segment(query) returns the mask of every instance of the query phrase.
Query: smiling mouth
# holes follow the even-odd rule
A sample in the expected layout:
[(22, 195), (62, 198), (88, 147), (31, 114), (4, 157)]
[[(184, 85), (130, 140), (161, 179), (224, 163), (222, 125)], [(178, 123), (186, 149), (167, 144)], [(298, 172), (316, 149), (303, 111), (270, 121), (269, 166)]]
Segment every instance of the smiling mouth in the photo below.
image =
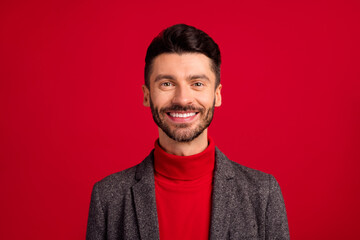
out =
[(200, 112), (169, 112), (165, 113), (169, 116), (170, 116), (174, 118), (185, 118), (192, 117), (198, 114)]
[(175, 112), (166, 112), (167, 115), (170, 120), (175, 123), (191, 123), (196, 120), (199, 112), (177, 112), (173, 111)]

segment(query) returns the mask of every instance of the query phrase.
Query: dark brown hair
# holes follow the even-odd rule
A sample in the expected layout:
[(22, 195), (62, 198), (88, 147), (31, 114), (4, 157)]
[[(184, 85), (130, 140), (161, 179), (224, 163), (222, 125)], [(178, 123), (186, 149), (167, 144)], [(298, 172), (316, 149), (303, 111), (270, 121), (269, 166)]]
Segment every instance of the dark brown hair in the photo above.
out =
[(149, 77), (150, 77), (152, 65), (154, 58), (163, 53), (201, 53), (205, 55), (211, 59), (212, 63), (212, 70), (214, 71), (216, 78), (216, 82), (215, 87), (219, 86), (220, 80), (220, 70), (221, 60), (220, 51), (218, 46), (211, 37), (204, 32), (194, 27), (184, 24), (177, 24), (165, 29), (156, 36), (152, 41), (147, 50), (145, 61), (145, 85), (150, 89)]

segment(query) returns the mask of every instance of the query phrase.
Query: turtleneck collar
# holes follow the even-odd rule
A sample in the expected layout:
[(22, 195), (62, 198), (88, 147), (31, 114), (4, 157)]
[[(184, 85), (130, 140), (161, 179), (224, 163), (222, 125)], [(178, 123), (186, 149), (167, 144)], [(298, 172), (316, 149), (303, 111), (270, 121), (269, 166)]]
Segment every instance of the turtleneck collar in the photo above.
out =
[(215, 160), (215, 145), (212, 139), (208, 136), (208, 147), (204, 151), (194, 155), (188, 156), (179, 156), (167, 153), (160, 147), (158, 139), (155, 141), (154, 160), (154, 166), (156, 173), (164, 176), (164, 177), (176, 180), (194, 180), (213, 172), (214, 168)]

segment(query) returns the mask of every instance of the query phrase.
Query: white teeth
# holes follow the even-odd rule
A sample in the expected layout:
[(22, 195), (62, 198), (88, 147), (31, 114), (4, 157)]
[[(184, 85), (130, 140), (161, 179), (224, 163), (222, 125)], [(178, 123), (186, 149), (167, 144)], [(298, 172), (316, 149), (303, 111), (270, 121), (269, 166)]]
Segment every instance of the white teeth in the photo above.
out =
[(175, 117), (179, 117), (184, 118), (192, 116), (193, 116), (197, 113), (192, 112), (194, 113), (187, 113), (183, 114), (179, 113), (170, 113), (170, 116)]

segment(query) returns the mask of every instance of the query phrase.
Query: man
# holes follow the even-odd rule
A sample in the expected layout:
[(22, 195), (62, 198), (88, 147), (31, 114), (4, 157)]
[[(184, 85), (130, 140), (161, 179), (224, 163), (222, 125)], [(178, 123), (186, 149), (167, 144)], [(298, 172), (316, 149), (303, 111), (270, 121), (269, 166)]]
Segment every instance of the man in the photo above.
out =
[(207, 135), (207, 129), (213, 119), (214, 108), (221, 105), (220, 62), (220, 52), (217, 44), (204, 32), (190, 26), (179, 24), (165, 29), (151, 43), (147, 51), (145, 62), (145, 83), (142, 87), (144, 95), (144, 105), (151, 108), (153, 118), (159, 129), (159, 137), (155, 142), (155, 148), (145, 160), (136, 166), (109, 176), (95, 184), (92, 192), (87, 231), (87, 239), (228, 239), (289, 239), (288, 227), (285, 207), (279, 186), (273, 176), (240, 165), (231, 161), (215, 146), (214, 141)]

